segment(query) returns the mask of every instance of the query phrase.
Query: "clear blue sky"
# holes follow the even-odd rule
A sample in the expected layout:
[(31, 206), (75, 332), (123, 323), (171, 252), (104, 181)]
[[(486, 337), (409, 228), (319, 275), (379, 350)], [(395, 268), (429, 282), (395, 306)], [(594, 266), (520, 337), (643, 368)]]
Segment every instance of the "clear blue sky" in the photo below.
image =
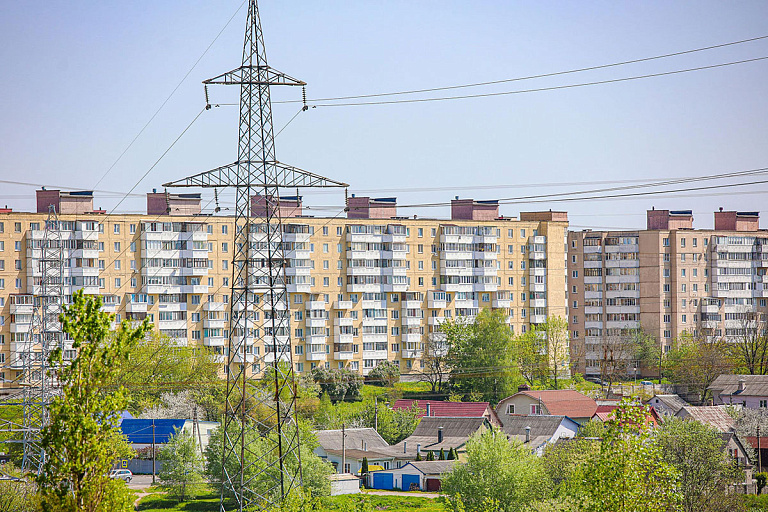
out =
[[(551, 186), (555, 183), (693, 176), (768, 167), (768, 61), (664, 77), (574, 89), (467, 100), (381, 106), (317, 108), (299, 115), (275, 142), (279, 160), (350, 183), (350, 192), (397, 197), (400, 204), (447, 201), (455, 195), (483, 199), (565, 191), (595, 186)], [(383, 92), (512, 78), (663, 54), (768, 34), (768, 2), (603, 2), (359, 1), (285, 2), (262, 0), (260, 7), (270, 66), (307, 81), (309, 98)], [(237, 9), (242, 0), (84, 1), (0, 0), (0, 97), (3, 107), (0, 117), (0, 179), (90, 189), (126, 147)], [(202, 80), (239, 66), (245, 17), (243, 9), (145, 132), (97, 189), (125, 193), (204, 106)], [(503, 215), (534, 209), (568, 209), (574, 227), (643, 227), (646, 208), (694, 209), (697, 227), (711, 227), (714, 209), (762, 210), (768, 184), (685, 197), (501, 206)], [(233, 161), (236, 156), (237, 108), (223, 107), (206, 112), (135, 191), (141, 195), (162, 183)], [(768, 56), (768, 39), (707, 52), (586, 73), (456, 91), (462, 93), (503, 91), (602, 80)], [(33, 209), (34, 187), (3, 184), (0, 203), (24, 210)], [(307, 193), (304, 200), (320, 215), (335, 215), (344, 202), (339, 194)], [(296, 113), (298, 105), (275, 105), (275, 125), (278, 130)], [(403, 215), (447, 216), (448, 208), (401, 209)], [(236, 101), (234, 88), (211, 88), (213, 102)], [(96, 192), (96, 206), (112, 209), (119, 195)], [(121, 203), (119, 211), (143, 211), (145, 201), (140, 196)], [(274, 90), (273, 99), (298, 99), (299, 89)], [(408, 189), (447, 187), (439, 192)]]

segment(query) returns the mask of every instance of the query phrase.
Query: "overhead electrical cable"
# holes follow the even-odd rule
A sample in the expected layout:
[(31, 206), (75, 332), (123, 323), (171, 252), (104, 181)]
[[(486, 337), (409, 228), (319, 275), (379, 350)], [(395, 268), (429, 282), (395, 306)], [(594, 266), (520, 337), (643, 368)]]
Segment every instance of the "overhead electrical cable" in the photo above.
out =
[(233, 14), (196, 61), (161, 104), (150, 118), (113, 163), (99, 179), (93, 187), (97, 187), (109, 173), (115, 167), (136, 141), (140, 137), (185, 81), (219, 38), (245, 4), (247, 0), (243, 0)]
[(384, 105), (414, 103), (420, 103), (478, 98), (522, 94), (569, 89), (623, 82), (680, 74), (756, 62), (766, 60), (768, 56), (754, 58), (677, 70), (625, 77), (573, 84), (509, 91), (482, 93), (465, 95), (407, 99), (363, 102), (328, 103), (313, 103), (312, 107), (338, 107)]
[[(756, 37), (720, 44), (659, 55), (599, 65), (541, 74), (473, 83), (447, 86), (390, 92), (310, 99), (310, 101), (333, 101), (414, 94), (492, 85), (557, 76), (602, 69), (650, 61), (732, 46), (761, 40), (768, 39), (768, 35)], [(279, 103), (299, 102), (297, 100), (287, 100)]]

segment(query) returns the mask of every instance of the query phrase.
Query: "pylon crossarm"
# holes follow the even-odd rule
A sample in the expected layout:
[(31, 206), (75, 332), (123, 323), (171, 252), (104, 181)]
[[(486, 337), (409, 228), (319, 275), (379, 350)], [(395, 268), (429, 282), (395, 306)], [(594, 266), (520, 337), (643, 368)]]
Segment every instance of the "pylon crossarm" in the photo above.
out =
[(205, 84), (238, 85), (248, 84), (259, 85), (277, 85), (304, 86), (306, 83), (267, 66), (249, 66), (245, 65), (202, 82)]
[[(243, 187), (298, 188), (318, 187), (323, 188), (347, 188), (348, 184), (340, 182), (276, 161), (269, 162), (257, 161), (245, 161), (243, 162), (236, 162), (178, 180), (163, 184), (164, 187), (200, 187), (204, 188)], [(260, 168), (267, 165), (268, 184), (264, 182), (264, 172), (252, 172), (250, 180), (243, 180), (241, 172), (241, 168)]]

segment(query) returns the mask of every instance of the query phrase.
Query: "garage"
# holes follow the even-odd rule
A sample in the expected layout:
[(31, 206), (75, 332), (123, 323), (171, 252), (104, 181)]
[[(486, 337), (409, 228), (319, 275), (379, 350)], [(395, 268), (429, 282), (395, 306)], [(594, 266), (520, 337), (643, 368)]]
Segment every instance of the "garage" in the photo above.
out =
[(402, 490), (405, 491), (416, 490), (420, 490), (420, 475), (408, 474), (402, 474)]
[(438, 478), (427, 478), (426, 481), (426, 490), (428, 491), (437, 492), (441, 490), (441, 480)]
[(374, 489), (393, 490), (393, 482), (394, 478), (392, 473), (382, 472), (375, 472), (372, 474), (373, 478), (372, 482)]

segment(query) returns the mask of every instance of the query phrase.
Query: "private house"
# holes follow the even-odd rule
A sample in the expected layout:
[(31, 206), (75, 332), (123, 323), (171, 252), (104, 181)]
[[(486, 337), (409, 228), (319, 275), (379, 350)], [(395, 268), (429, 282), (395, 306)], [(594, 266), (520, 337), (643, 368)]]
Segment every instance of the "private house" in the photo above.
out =
[(417, 453), (421, 453), (421, 458), (425, 458), (430, 450), (437, 457), (442, 448), (446, 454), (450, 448), (455, 448), (460, 461), (464, 455), (466, 442), (474, 433), (483, 431), (491, 427), (490, 423), (483, 417), (471, 418), (454, 418), (430, 417), (424, 416), (411, 436), (389, 448), (388, 453), (394, 456), (396, 467), (401, 467), (409, 462), (414, 461)]
[(695, 420), (713, 427), (722, 433), (733, 432), (735, 425), (735, 420), (727, 411), (724, 406), (684, 406), (676, 415), (677, 418)]
[(676, 394), (657, 394), (645, 403), (650, 406), (661, 416), (670, 416), (674, 417), (682, 408), (689, 405), (686, 401)]
[[(612, 418), (612, 412), (618, 408), (618, 403), (610, 405), (598, 405), (597, 410), (592, 419), (599, 421), (604, 422)], [(659, 425), (662, 421), (660, 415), (653, 407), (649, 407), (646, 415), (645, 424), (655, 426)], [(635, 406), (642, 407), (639, 403)]]
[(566, 416), (580, 424), (588, 422), (594, 415), (597, 410), (597, 404), (593, 399), (574, 390), (541, 390), (535, 391), (527, 389), (527, 386), (521, 386), (517, 393), (500, 401), (496, 408), (496, 412), (503, 425), (507, 424), (508, 419), (515, 416), (543, 415)]
[(400, 489), (404, 491), (417, 490), (436, 492), (440, 491), (443, 475), (449, 472), (458, 461), (452, 460), (436, 460), (434, 461), (416, 461), (410, 462), (398, 468), (374, 472), (370, 474), (370, 487), (377, 489)]
[(517, 439), (539, 456), (543, 455), (547, 445), (555, 443), (560, 439), (567, 439), (575, 437), (580, 427), (578, 423), (566, 416), (528, 415), (530, 416), (509, 416), (501, 430), (511, 439)]
[(338, 473), (348, 473), (357, 474), (362, 466), (363, 459), (367, 458), (369, 465), (379, 465), (386, 469), (390, 467), (395, 458), (389, 453), (390, 445), (372, 428), (354, 428), (350, 429), (322, 430), (314, 432), (320, 445), (313, 452), (332, 464)]
[(768, 375), (720, 375), (715, 380), (707, 389), (712, 392), (713, 400), (714, 405), (740, 405), (746, 408), (755, 409), (768, 407)]
[(398, 399), (392, 408), (396, 410), (409, 409), (415, 405), (422, 411), (417, 417), (431, 416), (436, 417), (481, 417), (487, 419), (490, 424), (494, 426), (501, 427), (502, 423), (489, 402), (453, 402), (426, 400)]

